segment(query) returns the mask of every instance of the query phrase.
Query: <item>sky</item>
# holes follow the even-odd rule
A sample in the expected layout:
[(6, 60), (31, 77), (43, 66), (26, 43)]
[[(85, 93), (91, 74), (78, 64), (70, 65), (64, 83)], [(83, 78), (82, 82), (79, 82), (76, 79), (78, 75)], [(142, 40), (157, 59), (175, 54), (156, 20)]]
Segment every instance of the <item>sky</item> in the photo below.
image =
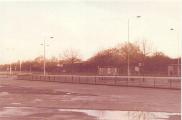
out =
[[(46, 54), (47, 58), (51, 58), (52, 56), (59, 57), (66, 49), (73, 49), (79, 52), (81, 57), (85, 60), (92, 56), (100, 50), (116, 46), (117, 44), (125, 42), (128, 40), (128, 20), (130, 21), (129, 28), (129, 41), (131, 42), (145, 40), (149, 40), (153, 51), (160, 51), (173, 58), (177, 57), (181, 55), (182, 25), (182, 14), (179, 12), (182, 11), (181, 0), (56, 0), (38, 0), (40, 1), (32, 0), (0, 0), (0, 64), (13, 62), (15, 61), (33, 59), (38, 56), (43, 55), (43, 46), (39, 45), (45, 40), (48, 45), (46, 48)], [(169, 29), (171, 28), (175, 29), (172, 31)], [(142, 16), (139, 18), (135, 17), (137, 16)], [(53, 36), (53, 40), (49, 38)]]

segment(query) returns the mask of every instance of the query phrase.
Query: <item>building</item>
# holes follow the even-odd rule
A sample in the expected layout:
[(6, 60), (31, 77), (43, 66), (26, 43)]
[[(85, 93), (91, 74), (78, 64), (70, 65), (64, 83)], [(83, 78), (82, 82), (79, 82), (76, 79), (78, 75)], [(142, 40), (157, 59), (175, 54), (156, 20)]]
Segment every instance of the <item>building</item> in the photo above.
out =
[(168, 66), (168, 76), (181, 76), (181, 65), (179, 64), (172, 64)]
[(118, 68), (114, 67), (98, 67), (98, 74), (101, 75), (118, 75), (119, 73), (119, 72)]

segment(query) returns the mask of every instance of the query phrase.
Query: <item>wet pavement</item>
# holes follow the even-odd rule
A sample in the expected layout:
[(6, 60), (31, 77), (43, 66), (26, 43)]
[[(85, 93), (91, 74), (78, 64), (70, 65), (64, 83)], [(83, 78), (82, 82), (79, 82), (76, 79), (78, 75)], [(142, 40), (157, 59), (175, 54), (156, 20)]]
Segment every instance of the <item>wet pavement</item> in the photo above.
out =
[(4, 108), (0, 110), (0, 120), (95, 120), (95, 118), (94, 116), (90, 116), (84, 113), (80, 112), (71, 112), (59, 111), (58, 109), (48, 108), (43, 108), (25, 107), (4, 107)]
[(85, 120), (180, 120), (180, 114), (178, 113), (156, 112), (152, 112), (136, 111), (119, 111), (99, 110), (93, 110), (73, 109), (63, 109), (49, 108), (45, 108), (25, 107), (5, 107), (1, 109), (0, 110), (0, 119), (3, 120), (59, 120)]
[(86, 85), (64, 84), (48, 82), (15, 80), (16, 79), (0, 78), (0, 120), (180, 120), (180, 90), (157, 89), (145, 88), (117, 87), (109, 86), (105, 86), (97, 85), (99, 86)]

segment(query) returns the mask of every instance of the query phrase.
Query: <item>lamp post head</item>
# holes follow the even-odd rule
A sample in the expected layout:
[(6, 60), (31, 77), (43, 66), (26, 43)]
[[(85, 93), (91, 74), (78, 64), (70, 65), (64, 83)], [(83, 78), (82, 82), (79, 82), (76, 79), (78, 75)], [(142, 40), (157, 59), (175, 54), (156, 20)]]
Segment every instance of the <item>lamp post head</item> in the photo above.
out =
[(174, 30), (172, 27), (170, 30)]
[(51, 39), (55, 37), (50, 37)]
[(141, 16), (136, 16), (137, 18), (141, 18)]

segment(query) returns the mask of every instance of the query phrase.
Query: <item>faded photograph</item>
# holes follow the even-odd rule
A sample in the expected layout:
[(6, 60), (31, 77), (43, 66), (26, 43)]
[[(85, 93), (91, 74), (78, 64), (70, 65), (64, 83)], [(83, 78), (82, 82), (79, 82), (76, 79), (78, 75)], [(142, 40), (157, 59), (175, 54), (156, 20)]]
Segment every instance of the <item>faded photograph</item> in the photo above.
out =
[(181, 120), (181, 62), (182, 40), (182, 12), (182, 0), (0, 0), (0, 120)]

